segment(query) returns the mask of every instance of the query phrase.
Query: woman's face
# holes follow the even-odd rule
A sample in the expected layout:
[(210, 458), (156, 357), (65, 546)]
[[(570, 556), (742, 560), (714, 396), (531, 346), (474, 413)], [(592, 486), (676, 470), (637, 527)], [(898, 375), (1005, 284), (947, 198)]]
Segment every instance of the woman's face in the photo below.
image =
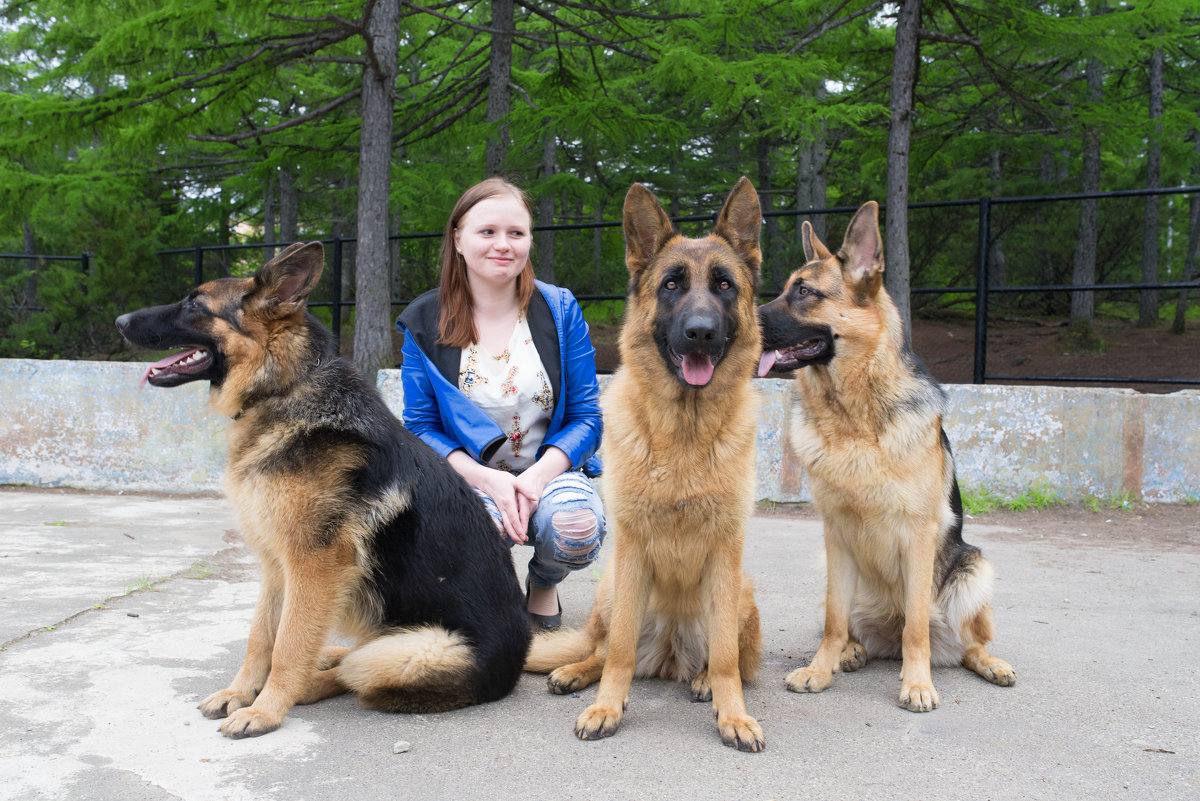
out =
[(513, 282), (527, 266), (531, 243), (531, 218), (523, 202), (515, 196), (505, 193), (488, 198), (477, 203), (461, 218), (454, 234), (455, 246), (464, 258), (471, 286), (481, 283), (498, 286)]

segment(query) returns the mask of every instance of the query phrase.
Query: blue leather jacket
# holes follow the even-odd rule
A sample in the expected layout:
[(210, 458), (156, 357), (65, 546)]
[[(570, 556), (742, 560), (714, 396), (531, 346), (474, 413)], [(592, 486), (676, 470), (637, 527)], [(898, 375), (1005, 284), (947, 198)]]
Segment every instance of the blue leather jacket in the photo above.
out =
[[(411, 303), (397, 319), (397, 330), (405, 336), (401, 379), (404, 397), (403, 424), (444, 457), (460, 447), (478, 461), (486, 461), (505, 440), (505, 432), (457, 388), (461, 350), (438, 344), (439, 289), (427, 291)], [(526, 314), (533, 339), (554, 391), (555, 405), (546, 436), (538, 452), (539, 457), (550, 444), (559, 448), (570, 458), (573, 470), (581, 468), (590, 476), (600, 475), (601, 464), (596, 452), (600, 445), (602, 426), (594, 349), (579, 304), (568, 290), (538, 281)]]

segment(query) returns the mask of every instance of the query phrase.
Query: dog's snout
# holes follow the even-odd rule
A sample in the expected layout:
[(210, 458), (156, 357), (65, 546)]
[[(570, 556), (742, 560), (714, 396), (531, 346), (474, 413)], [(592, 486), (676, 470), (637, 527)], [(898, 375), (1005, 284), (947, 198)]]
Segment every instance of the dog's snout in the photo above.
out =
[(717, 321), (709, 315), (692, 315), (685, 320), (684, 334), (688, 340), (699, 343), (711, 342), (717, 335)]
[(131, 314), (127, 313), (119, 316), (116, 320), (116, 326), (119, 332), (123, 334), (125, 333), (129, 325), (131, 318)]

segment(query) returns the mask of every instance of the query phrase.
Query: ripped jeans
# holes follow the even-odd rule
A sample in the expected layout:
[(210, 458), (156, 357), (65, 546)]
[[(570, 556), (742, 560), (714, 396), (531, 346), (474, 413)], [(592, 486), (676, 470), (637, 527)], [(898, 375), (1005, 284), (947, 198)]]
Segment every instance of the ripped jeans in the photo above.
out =
[[(598, 558), (607, 529), (600, 497), (592, 481), (581, 471), (568, 471), (556, 477), (546, 484), (537, 507), (531, 517), (528, 530), (529, 543), (536, 549), (528, 567), (531, 582), (535, 587), (548, 588), (556, 586), (571, 572), (586, 567)], [(498, 527), (502, 526), (499, 510), (492, 498), (475, 488)], [(510, 546), (515, 543), (505, 537)]]

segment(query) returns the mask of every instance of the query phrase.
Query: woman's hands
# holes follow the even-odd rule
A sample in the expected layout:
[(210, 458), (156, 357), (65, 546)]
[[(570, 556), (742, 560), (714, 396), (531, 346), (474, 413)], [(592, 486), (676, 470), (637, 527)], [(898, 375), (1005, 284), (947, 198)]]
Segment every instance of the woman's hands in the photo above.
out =
[(477, 462), (461, 449), (453, 451), (447, 458), (450, 465), (472, 485), (492, 498), (500, 511), (503, 531), (514, 543), (523, 544), (527, 542), (529, 521), (547, 483), (571, 467), (570, 460), (563, 451), (550, 445), (536, 463), (517, 476), (507, 472), (487, 467)]

